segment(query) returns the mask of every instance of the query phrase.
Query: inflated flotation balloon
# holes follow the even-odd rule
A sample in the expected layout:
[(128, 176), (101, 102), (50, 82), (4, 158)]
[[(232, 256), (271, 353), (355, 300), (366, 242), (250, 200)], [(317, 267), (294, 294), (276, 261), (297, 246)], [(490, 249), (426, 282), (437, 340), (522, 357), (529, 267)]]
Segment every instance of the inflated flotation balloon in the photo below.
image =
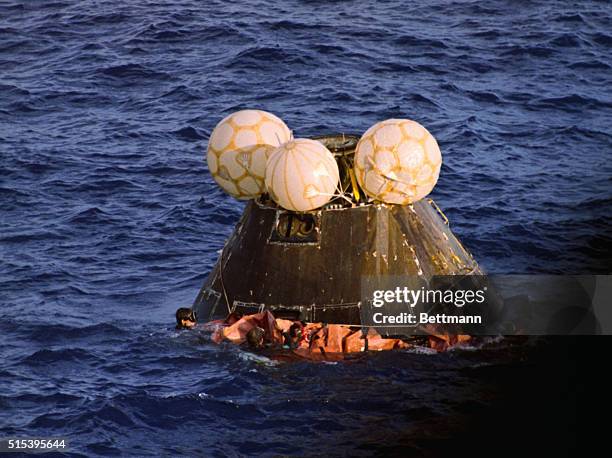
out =
[(308, 139), (295, 139), (284, 144), (274, 151), (268, 160), (265, 173), (265, 185), (271, 197), (277, 204), (286, 209), (296, 211), (309, 211), (320, 207), (325, 204), (331, 199), (339, 184), (339, 171), (338, 166), (331, 152), (320, 142)]
[(291, 132), (284, 122), (273, 114), (259, 110), (243, 110), (231, 114), (218, 123), (210, 137), (207, 153), (207, 160), (209, 169), (216, 182), (229, 194), (239, 199), (249, 199), (254, 198), (265, 191), (264, 180), (265, 166), (270, 153), (277, 147), (291, 139)]
[(370, 197), (384, 202), (404, 205), (418, 201), (430, 193), (438, 180), (442, 159), (439, 147), (434, 137), (421, 125), (414, 121), (402, 119), (390, 119), (376, 124), (366, 131), (358, 143), (355, 154), (355, 173), (360, 185)]

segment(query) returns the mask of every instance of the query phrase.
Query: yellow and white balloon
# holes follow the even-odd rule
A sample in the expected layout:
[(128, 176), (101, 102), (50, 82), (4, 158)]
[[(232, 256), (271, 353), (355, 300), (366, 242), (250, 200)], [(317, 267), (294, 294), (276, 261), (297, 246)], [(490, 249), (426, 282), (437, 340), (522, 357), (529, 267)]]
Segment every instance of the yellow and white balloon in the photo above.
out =
[(207, 160), (209, 169), (216, 182), (228, 193), (234, 197), (245, 200), (254, 198), (265, 192), (264, 177), (267, 160), (271, 153), (279, 146), (291, 139), (292, 133), (283, 121), (273, 114), (260, 110), (243, 110), (231, 114), (218, 123), (210, 136), (207, 153)]
[(438, 180), (442, 159), (439, 147), (434, 137), (421, 125), (415, 121), (404, 119), (390, 119), (376, 124), (367, 130), (358, 143), (355, 154), (355, 174), (360, 185), (369, 196), (382, 202), (405, 205), (418, 201), (430, 193)]
[(275, 150), (269, 158), (265, 172), (265, 181), (266, 187), (272, 199), (283, 208), (294, 211), (309, 211), (323, 206), (334, 196), (339, 184), (339, 171), (338, 166), (331, 152), (320, 142), (308, 139), (296, 139), (286, 143)]

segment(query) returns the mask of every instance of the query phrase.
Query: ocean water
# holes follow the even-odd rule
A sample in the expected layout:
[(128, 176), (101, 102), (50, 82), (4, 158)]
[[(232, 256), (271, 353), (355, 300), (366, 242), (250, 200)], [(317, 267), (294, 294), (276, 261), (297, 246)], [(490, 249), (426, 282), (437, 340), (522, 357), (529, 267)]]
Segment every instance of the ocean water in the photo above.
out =
[(375, 122), (392, 117), (411, 117), (426, 126), (438, 139), (444, 159), (440, 180), (432, 195), (451, 221), (451, 227), (487, 271), (498, 273), (609, 273), (612, 262), (612, 133), (612, 9), (608, 2), (480, 1), (369, 2), (365, 1), (208, 2), (13, 1), (0, 2), (0, 436), (68, 436), (74, 456), (404, 455), (431, 456), (452, 451), (506, 451), (515, 444), (548, 448), (548, 442), (532, 441), (536, 433), (556, 437), (553, 446), (564, 452), (574, 439), (573, 419), (581, 384), (575, 373), (578, 354), (573, 341), (497, 341), (485, 348), (439, 354), (400, 353), (379, 354), (341, 364), (275, 364), (235, 348), (213, 345), (199, 332), (176, 332), (172, 327), (175, 308), (190, 305), (244, 207), (216, 187), (203, 160), (209, 132), (222, 117), (241, 108), (261, 108), (279, 115), (299, 137), (339, 131), (361, 133)]

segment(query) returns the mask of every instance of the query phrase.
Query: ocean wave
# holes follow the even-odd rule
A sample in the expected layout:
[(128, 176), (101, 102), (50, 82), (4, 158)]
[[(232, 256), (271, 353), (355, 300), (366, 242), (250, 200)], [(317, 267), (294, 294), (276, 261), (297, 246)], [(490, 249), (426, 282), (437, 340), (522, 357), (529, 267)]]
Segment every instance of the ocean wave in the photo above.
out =
[(158, 79), (165, 80), (170, 79), (170, 75), (168, 73), (152, 70), (143, 65), (132, 63), (125, 64), (107, 67), (98, 70), (98, 74), (120, 79)]
[(434, 39), (426, 39), (421, 37), (410, 35), (402, 35), (394, 40), (394, 43), (401, 46), (406, 46), (411, 49), (415, 47), (418, 48), (425, 48), (429, 52), (434, 49), (448, 49), (448, 47), (442, 40)]
[(605, 62), (598, 60), (588, 60), (584, 61), (576, 62), (568, 65), (569, 68), (577, 70), (592, 69), (598, 69), (607, 70), (611, 68), (611, 66)]
[(28, 334), (30, 340), (46, 343), (69, 342), (81, 339), (92, 340), (99, 338), (108, 339), (125, 337), (129, 335), (127, 331), (116, 326), (110, 323), (97, 323), (91, 325), (78, 327), (60, 324), (44, 324), (33, 326), (29, 329)]
[(173, 135), (182, 140), (191, 141), (201, 141), (206, 138), (203, 134), (199, 133), (196, 129), (191, 126), (188, 126), (173, 132)]
[(61, 364), (68, 363), (86, 363), (94, 361), (99, 361), (100, 359), (91, 353), (85, 350), (77, 348), (69, 348), (65, 349), (58, 349), (54, 350), (50, 349), (45, 349), (39, 350), (33, 353), (21, 360), (21, 364), (31, 366), (45, 366), (49, 364), (57, 363)]
[(540, 108), (549, 108), (554, 110), (563, 109), (568, 112), (577, 112), (599, 107), (606, 108), (612, 108), (612, 101), (590, 97), (587, 97), (576, 94), (570, 94), (563, 96), (555, 97), (535, 98), (529, 106)]
[(305, 65), (312, 62), (313, 58), (305, 53), (299, 53), (295, 51), (289, 50), (283, 47), (264, 47), (258, 46), (249, 48), (239, 51), (225, 66), (229, 68), (235, 68), (239, 67), (246, 68), (261, 68), (262, 66), (269, 67), (274, 64), (289, 65)]

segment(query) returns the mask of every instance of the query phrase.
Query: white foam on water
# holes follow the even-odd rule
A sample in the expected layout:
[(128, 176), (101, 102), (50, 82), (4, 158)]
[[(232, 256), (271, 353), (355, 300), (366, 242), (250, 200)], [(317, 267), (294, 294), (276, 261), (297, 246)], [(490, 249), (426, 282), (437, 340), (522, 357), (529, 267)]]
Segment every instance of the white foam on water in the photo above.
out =
[(431, 348), (419, 346), (415, 346), (410, 348), (405, 351), (408, 353), (414, 354), (429, 355), (433, 355), (438, 353), (436, 350)]
[(244, 351), (240, 351), (238, 354), (238, 357), (243, 360), (246, 361), (254, 362), (258, 364), (262, 364), (266, 366), (276, 366), (280, 363), (264, 356), (263, 356), (248, 352)]

